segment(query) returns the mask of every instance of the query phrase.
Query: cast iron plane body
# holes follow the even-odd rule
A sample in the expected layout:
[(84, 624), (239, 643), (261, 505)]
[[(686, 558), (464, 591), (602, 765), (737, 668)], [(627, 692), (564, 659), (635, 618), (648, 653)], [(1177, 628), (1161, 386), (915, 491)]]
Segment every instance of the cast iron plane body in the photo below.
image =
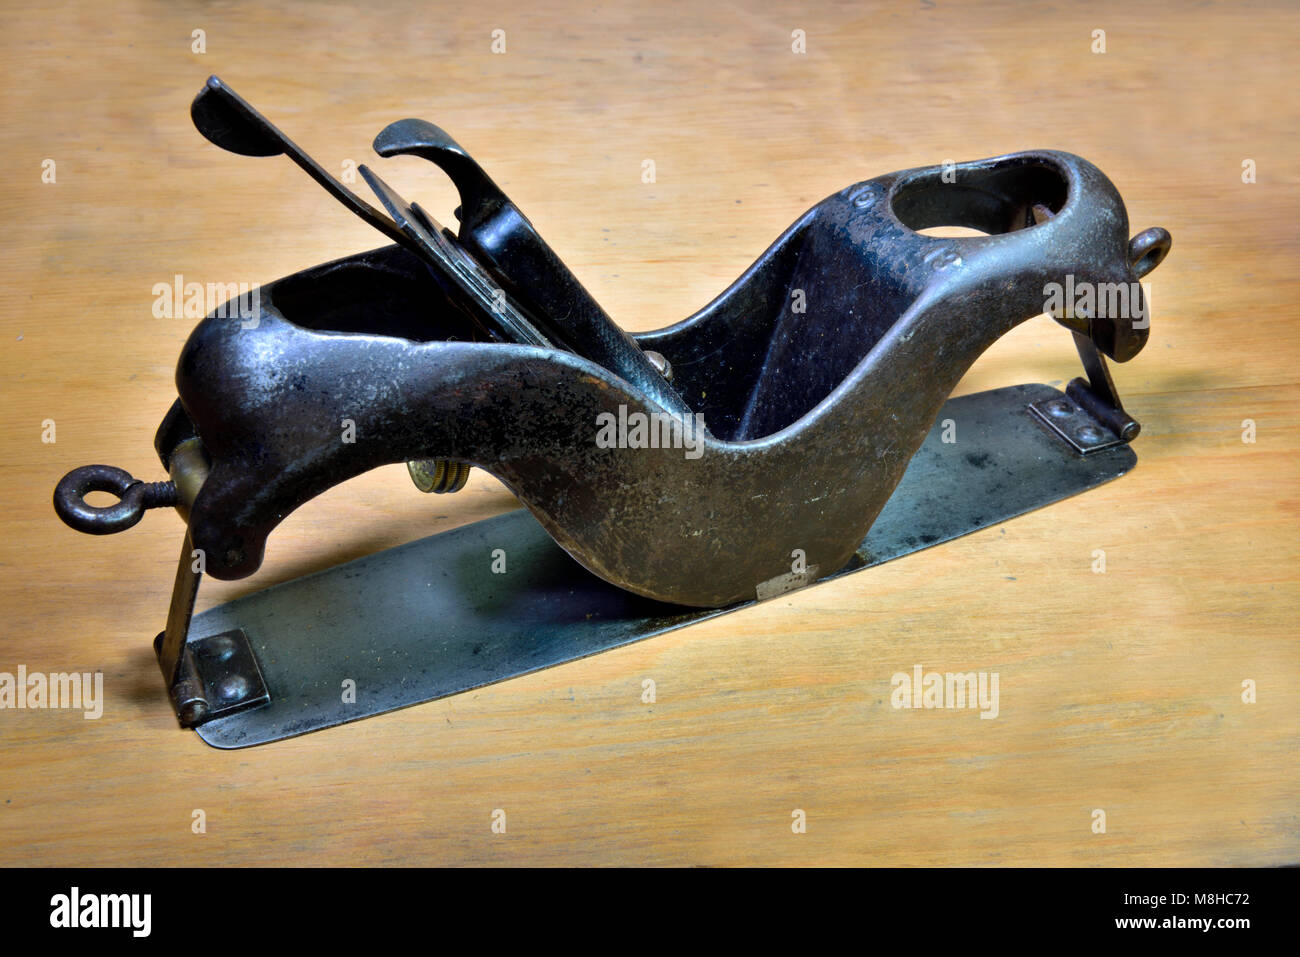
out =
[[(417, 155), (441, 167), (460, 191), (459, 230), (448, 231), (361, 166), (386, 215), (348, 190), (214, 76), (191, 109), (197, 127), (211, 142), (243, 155), (288, 155), (349, 209), (395, 242), (263, 285), (253, 309), (220, 309), (200, 322), (180, 353), (176, 399), (154, 440), (170, 481), (147, 484), (107, 465), (76, 468), (56, 488), (55, 508), (72, 528), (100, 534), (132, 526), (147, 508), (175, 505), (188, 522), (170, 614), (156, 646), (178, 716), (218, 747), (253, 745), (441, 696), (606, 649), (979, 529), (1114, 478), (1131, 468), (1138, 425), (1122, 408), (1103, 356), (1126, 362), (1145, 346), (1150, 321), (1139, 281), (1168, 253), (1170, 234), (1155, 227), (1132, 236), (1118, 191), (1096, 167), (1068, 152), (1038, 151), (887, 174), (840, 190), (806, 212), (729, 288), (697, 314), (657, 331), (630, 336), (610, 318), (475, 161), (442, 130), (419, 119), (393, 122), (374, 141), (379, 156)], [(502, 479), (527, 510), (410, 544), (192, 616), (201, 553), (207, 575), (239, 580), (260, 568), (270, 532), (290, 513), (327, 489), (378, 466), (402, 461), (423, 491), (455, 491), (473, 466)], [(1095, 297), (1052, 312), (1072, 334), (1087, 373), (1064, 392), (1028, 385), (949, 400), (968, 367), (1010, 328), (1045, 311), (1050, 287), (1097, 290)], [(988, 235), (941, 237), (920, 232), (932, 226), (966, 226)], [(89, 491), (114, 491), (122, 501), (101, 509), (84, 501)], [(361, 702), (339, 703), (339, 683), (352, 676)], [(384, 664), (347, 675), (369, 648)], [(383, 599), (410, 606), (404, 617), (377, 610)], [(507, 574), (490, 570), (495, 548), (507, 556)]]

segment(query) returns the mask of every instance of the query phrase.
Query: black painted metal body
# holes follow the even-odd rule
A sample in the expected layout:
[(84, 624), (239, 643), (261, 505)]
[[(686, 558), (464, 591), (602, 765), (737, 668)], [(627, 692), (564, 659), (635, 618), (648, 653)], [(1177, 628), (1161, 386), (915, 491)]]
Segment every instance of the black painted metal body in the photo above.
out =
[[(939, 168), (894, 174), (844, 189), (807, 212), (724, 295), (685, 322), (637, 339), (670, 359), (677, 391), (708, 426), (698, 449), (598, 448), (599, 417), (669, 412), (596, 361), (554, 348), (472, 341), (474, 327), (422, 262), (395, 246), (314, 268), (263, 288), (256, 327), (238, 317), (204, 319), (185, 346), (178, 369), (180, 408), (203, 441), (213, 468), (190, 513), (195, 545), (208, 554), (208, 572), (237, 579), (258, 568), (269, 531), (296, 507), (335, 484), (382, 464), (429, 457), (466, 461), (501, 478), (566, 550), (597, 575), (639, 594), (689, 605), (714, 606), (754, 596), (756, 585), (788, 572), (794, 548), (825, 570), (840, 567), (857, 547), (963, 372), (1001, 335), (1044, 309), (1044, 286), (1073, 272), (1076, 283), (1133, 283), (1127, 220), (1117, 192), (1095, 167), (1065, 153), (1033, 153), (956, 167), (957, 184), (942, 183)], [(1092, 339), (1115, 359), (1129, 359), (1147, 335), (1131, 322), (1094, 328)], [(934, 222), (1013, 231), (985, 237), (933, 238), (915, 231)], [(1034, 203), (1056, 206), (1050, 221), (1024, 227)], [(159, 435), (164, 464), (175, 422)], [(345, 422), (355, 423), (355, 441), (343, 442)]]

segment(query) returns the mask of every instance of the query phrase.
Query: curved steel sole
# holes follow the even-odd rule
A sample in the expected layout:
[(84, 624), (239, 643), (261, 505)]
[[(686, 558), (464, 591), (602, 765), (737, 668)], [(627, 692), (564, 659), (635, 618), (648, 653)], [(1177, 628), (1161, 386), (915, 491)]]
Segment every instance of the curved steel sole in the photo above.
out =
[[(526, 511), (522, 509), (364, 557), (233, 601), (193, 617), (187, 641), (191, 644), (240, 629), (247, 637), (269, 701), (204, 723), (194, 729), (205, 742), (217, 748), (240, 748), (275, 741), (454, 694), (577, 659), (749, 606), (752, 601), (714, 610), (664, 604), (628, 593), (590, 574), (561, 549)], [(1137, 455), (1125, 444), (1082, 455), (1039, 422), (1028, 406), (1064, 396), (1047, 385), (1021, 385), (951, 399), (851, 563), (818, 579), (816, 570), (756, 585), (756, 596), (765, 598), (866, 568), (1007, 520), (1115, 479), (1133, 468)]]

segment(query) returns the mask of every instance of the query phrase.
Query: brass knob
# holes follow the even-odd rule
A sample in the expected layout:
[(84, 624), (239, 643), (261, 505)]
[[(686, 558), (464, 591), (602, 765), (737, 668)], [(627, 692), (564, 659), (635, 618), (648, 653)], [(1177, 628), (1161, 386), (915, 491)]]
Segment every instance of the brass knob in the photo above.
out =
[(468, 464), (441, 459), (407, 461), (408, 471), (416, 487), (421, 491), (427, 493), (449, 493), (459, 491), (466, 484), (471, 468)]

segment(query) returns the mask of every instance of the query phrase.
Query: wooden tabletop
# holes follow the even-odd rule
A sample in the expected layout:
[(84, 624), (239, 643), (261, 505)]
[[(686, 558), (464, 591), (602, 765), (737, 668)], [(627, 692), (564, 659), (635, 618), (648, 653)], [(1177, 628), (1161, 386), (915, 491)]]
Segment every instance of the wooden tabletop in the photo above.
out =
[[(1300, 862), (1300, 584), (1300, 347), (1296, 52), (1300, 14), (1293, 4), (821, 3), (791, 13), (763, 3), (483, 3), (467, 4), (135, 4), (9, 5), (0, 44), (5, 237), (0, 247), (0, 498), (6, 510), (0, 549), (0, 672), (103, 672), (105, 702), (98, 721), (69, 710), (0, 710), (0, 864), (1279, 864)], [(852, 182), (898, 169), (1044, 147), (1077, 152), (1102, 168), (1124, 194), (1134, 230), (1161, 224), (1174, 234), (1173, 254), (1149, 279), (1154, 311), (1149, 347), (1114, 373), (1129, 410), (1143, 423), (1134, 472), (1100, 489), (950, 544), (606, 654), (405, 711), (259, 748), (222, 753), (176, 727), (149, 643), (162, 626), (183, 524), (164, 511), (124, 535), (92, 540), (61, 525), (49, 505), (53, 485), (70, 467), (101, 461), (159, 479), (152, 432), (174, 397), (174, 362), (195, 320), (154, 316), (155, 283), (270, 280), (381, 242), (284, 160), (237, 157), (214, 148), (192, 129), (188, 102), (216, 72), (335, 172), (374, 160), (369, 141), (389, 120), (418, 115), (444, 126), (485, 165), (609, 312), (631, 330), (654, 329), (696, 311), (743, 271), (804, 209)], [(273, 536), (264, 569), (247, 582), (205, 582), (198, 607), (514, 507), (513, 497), (481, 470), (456, 497), (423, 498), (396, 465), (342, 485), (297, 511)], [(1079, 371), (1067, 332), (1041, 316), (1001, 340), (961, 382), (961, 394), (1021, 382), (1065, 383)], [(914, 668), (999, 673), (1000, 715), (890, 707), (891, 676)], [(449, 223), (454, 190), (425, 162), (377, 160), (391, 184)]]

